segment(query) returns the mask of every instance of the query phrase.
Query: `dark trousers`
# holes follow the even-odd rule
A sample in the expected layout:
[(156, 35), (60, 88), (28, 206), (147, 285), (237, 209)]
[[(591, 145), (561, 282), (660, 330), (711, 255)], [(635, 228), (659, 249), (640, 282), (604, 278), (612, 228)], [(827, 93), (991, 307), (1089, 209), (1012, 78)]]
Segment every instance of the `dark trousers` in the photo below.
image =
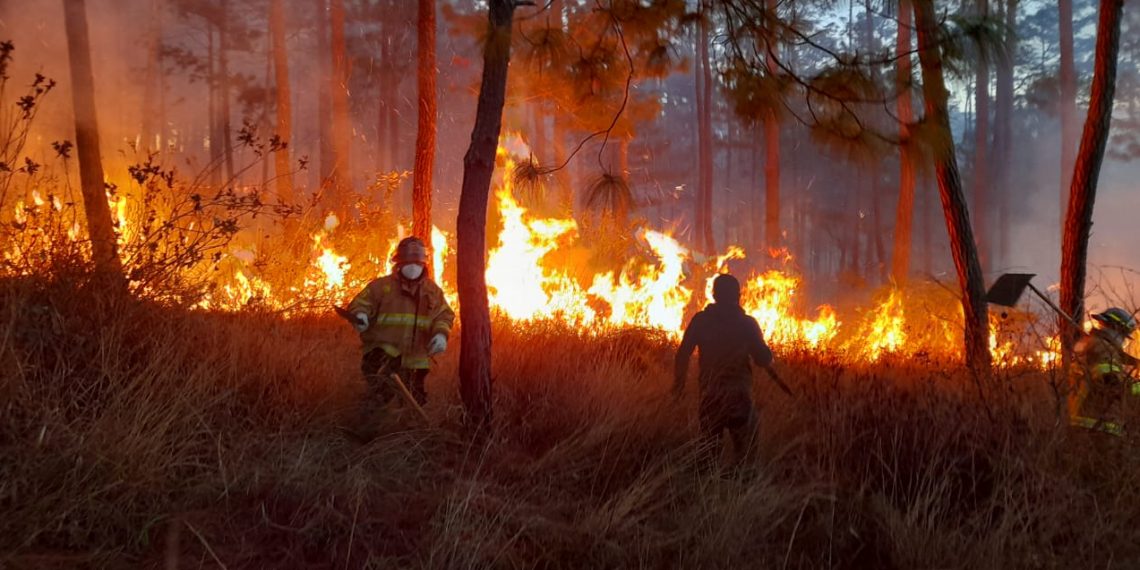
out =
[(712, 391), (702, 394), (699, 413), (699, 420), (703, 447), (705, 451), (705, 461), (714, 465), (719, 463), (722, 451), (721, 443), (724, 431), (728, 431), (733, 447), (733, 464), (754, 460), (758, 430), (758, 415), (748, 392), (731, 391)]
[(400, 367), (400, 358), (388, 355), (383, 349), (374, 349), (363, 355), (361, 367), (367, 386), (367, 391), (364, 404), (373, 409), (383, 407), (396, 397), (398, 389), (390, 375), (397, 373), (416, 401), (422, 406), (428, 401), (425, 389), (425, 381), (428, 369), (409, 369)]

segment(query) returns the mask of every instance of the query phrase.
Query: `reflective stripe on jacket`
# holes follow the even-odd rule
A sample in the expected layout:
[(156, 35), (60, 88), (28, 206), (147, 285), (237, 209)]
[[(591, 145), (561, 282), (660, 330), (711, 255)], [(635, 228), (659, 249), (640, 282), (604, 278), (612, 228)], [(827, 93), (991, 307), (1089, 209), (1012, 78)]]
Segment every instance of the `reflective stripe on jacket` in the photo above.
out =
[(1074, 416), (1070, 421), (1071, 425), (1105, 433), (1116, 436), (1123, 436), (1123, 427), (1115, 422), (1107, 421), (1081, 416)]
[(394, 273), (374, 280), (358, 293), (349, 305), (348, 311), (365, 313), (369, 319), (369, 327), (360, 334), (363, 349), (365, 353), (378, 348), (392, 356), (401, 358), (401, 368), (424, 369), (431, 367), (427, 352), (430, 339), (437, 334), (450, 335), (455, 316), (438, 285), (426, 278), (412, 283)]
[(1074, 347), (1076, 361), (1071, 371), (1075, 385), (1075, 393), (1070, 405), (1070, 421), (1071, 425), (1117, 435), (1123, 434), (1124, 426), (1119, 422), (1125, 398), (1131, 396), (1140, 396), (1140, 384), (1135, 383), (1127, 372), (1127, 366), (1135, 366), (1136, 360), (1125, 352), (1117, 339), (1098, 329), (1082, 337)]

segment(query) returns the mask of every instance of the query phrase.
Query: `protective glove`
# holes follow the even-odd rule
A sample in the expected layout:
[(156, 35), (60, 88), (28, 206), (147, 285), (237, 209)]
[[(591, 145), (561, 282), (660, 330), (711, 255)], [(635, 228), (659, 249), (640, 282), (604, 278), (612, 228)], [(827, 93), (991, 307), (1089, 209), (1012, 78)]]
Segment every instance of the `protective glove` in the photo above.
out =
[(437, 333), (429, 342), (428, 347), (428, 355), (431, 356), (445, 351), (447, 346), (447, 336), (441, 333)]
[(357, 332), (363, 332), (368, 329), (369, 325), (369, 321), (367, 315), (361, 312), (358, 312), (353, 314), (356, 320), (356, 321), (353, 325)]

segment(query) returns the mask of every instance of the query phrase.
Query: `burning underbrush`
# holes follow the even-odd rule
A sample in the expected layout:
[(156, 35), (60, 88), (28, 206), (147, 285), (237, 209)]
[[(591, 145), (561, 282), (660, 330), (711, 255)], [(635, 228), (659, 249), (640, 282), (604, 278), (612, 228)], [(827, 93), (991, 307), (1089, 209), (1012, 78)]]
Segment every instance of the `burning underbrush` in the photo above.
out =
[[(734, 245), (711, 257), (692, 251), (666, 230), (610, 227), (605, 216), (549, 216), (514, 192), (514, 158), (500, 149), (501, 172), (489, 221), (486, 279), (493, 311), (520, 326), (551, 319), (594, 334), (616, 334), (625, 329), (651, 329), (676, 340), (688, 318), (706, 302), (714, 275), (731, 270), (744, 280), (743, 306), (759, 323), (771, 345), (786, 350), (810, 349), (850, 363), (875, 362), (886, 356), (945, 361), (961, 359), (962, 313), (956, 290), (931, 281), (852, 294), (831, 304), (818, 304), (792, 256), (783, 250), (750, 256)], [(130, 179), (108, 189), (122, 261), (134, 296), (169, 305), (223, 313), (250, 310), (308, 319), (346, 301), (371, 279), (388, 272), (390, 255), (405, 231), (390, 208), (392, 188), (356, 196), (355, 205), (343, 212), (330, 212), (317, 205), (276, 202), (263, 188), (231, 186), (217, 192), (196, 180), (182, 181), (153, 156), (129, 168)], [(70, 189), (53, 187), (48, 177), (6, 193), (8, 205), (0, 201), (3, 241), (0, 247), (0, 275), (53, 278), (83, 270), (87, 256), (82, 219)], [(991, 350), (999, 367), (1048, 369), (1058, 362), (1051, 321), (1027, 310), (1015, 310), (991, 319)], [(435, 276), (453, 306), (456, 302), (454, 236), (436, 226), (430, 237)]]
[(743, 472), (708, 473), (696, 468), (694, 387), (680, 405), (669, 400), (672, 335), (651, 329), (598, 333), (555, 322), (521, 323), (501, 316), (494, 325), (496, 425), (486, 441), (469, 442), (462, 427), (455, 378), (456, 350), (444, 354), (428, 382), (430, 425), (394, 406), (376, 440), (361, 445), (340, 429), (362, 388), (353, 336), (334, 316), (285, 317), (265, 311), (203, 312), (136, 300), (103, 301), (67, 283), (8, 279), (0, 286), (0, 390), (4, 404), (0, 422), (0, 565), (13, 568), (205, 565), (231, 567), (581, 567), (656, 566), (836, 568), (989, 568), (1134, 567), (1140, 557), (1135, 505), (1140, 498), (1140, 457), (1126, 441), (1087, 439), (1059, 427), (1046, 373), (1026, 372), (977, 386), (954, 367), (885, 355), (880, 363), (853, 362), (804, 349), (779, 351), (781, 372), (800, 396), (790, 400), (758, 376), (755, 394), (761, 412), (762, 460)]

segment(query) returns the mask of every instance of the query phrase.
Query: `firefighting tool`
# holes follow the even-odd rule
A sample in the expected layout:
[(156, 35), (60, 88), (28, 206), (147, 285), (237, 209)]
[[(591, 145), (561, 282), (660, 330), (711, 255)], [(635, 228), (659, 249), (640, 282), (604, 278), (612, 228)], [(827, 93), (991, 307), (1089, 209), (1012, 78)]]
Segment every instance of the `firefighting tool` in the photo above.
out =
[(782, 380), (773, 366), (768, 366), (764, 368), (767, 371), (770, 378), (782, 391), (790, 397), (795, 397), (794, 393), (790, 389)]
[[(360, 322), (356, 315), (341, 307), (333, 305), (332, 308), (336, 314), (345, 320), (355, 328), (360, 324)], [(364, 325), (367, 325), (366, 320)]]
[(1074, 318), (1063, 311), (1029, 281), (1036, 275), (1034, 274), (1007, 273), (1000, 275), (987, 292), (985, 297), (987, 302), (1008, 307), (1012, 307), (1016, 305), (1026, 289), (1030, 290), (1046, 303), (1050, 308), (1080, 330), (1080, 325)]
[(413, 396), (397, 373), (393, 373), (389, 376), (407, 403), (413, 408), (424, 421), (430, 423), (430, 420), (426, 413)]

